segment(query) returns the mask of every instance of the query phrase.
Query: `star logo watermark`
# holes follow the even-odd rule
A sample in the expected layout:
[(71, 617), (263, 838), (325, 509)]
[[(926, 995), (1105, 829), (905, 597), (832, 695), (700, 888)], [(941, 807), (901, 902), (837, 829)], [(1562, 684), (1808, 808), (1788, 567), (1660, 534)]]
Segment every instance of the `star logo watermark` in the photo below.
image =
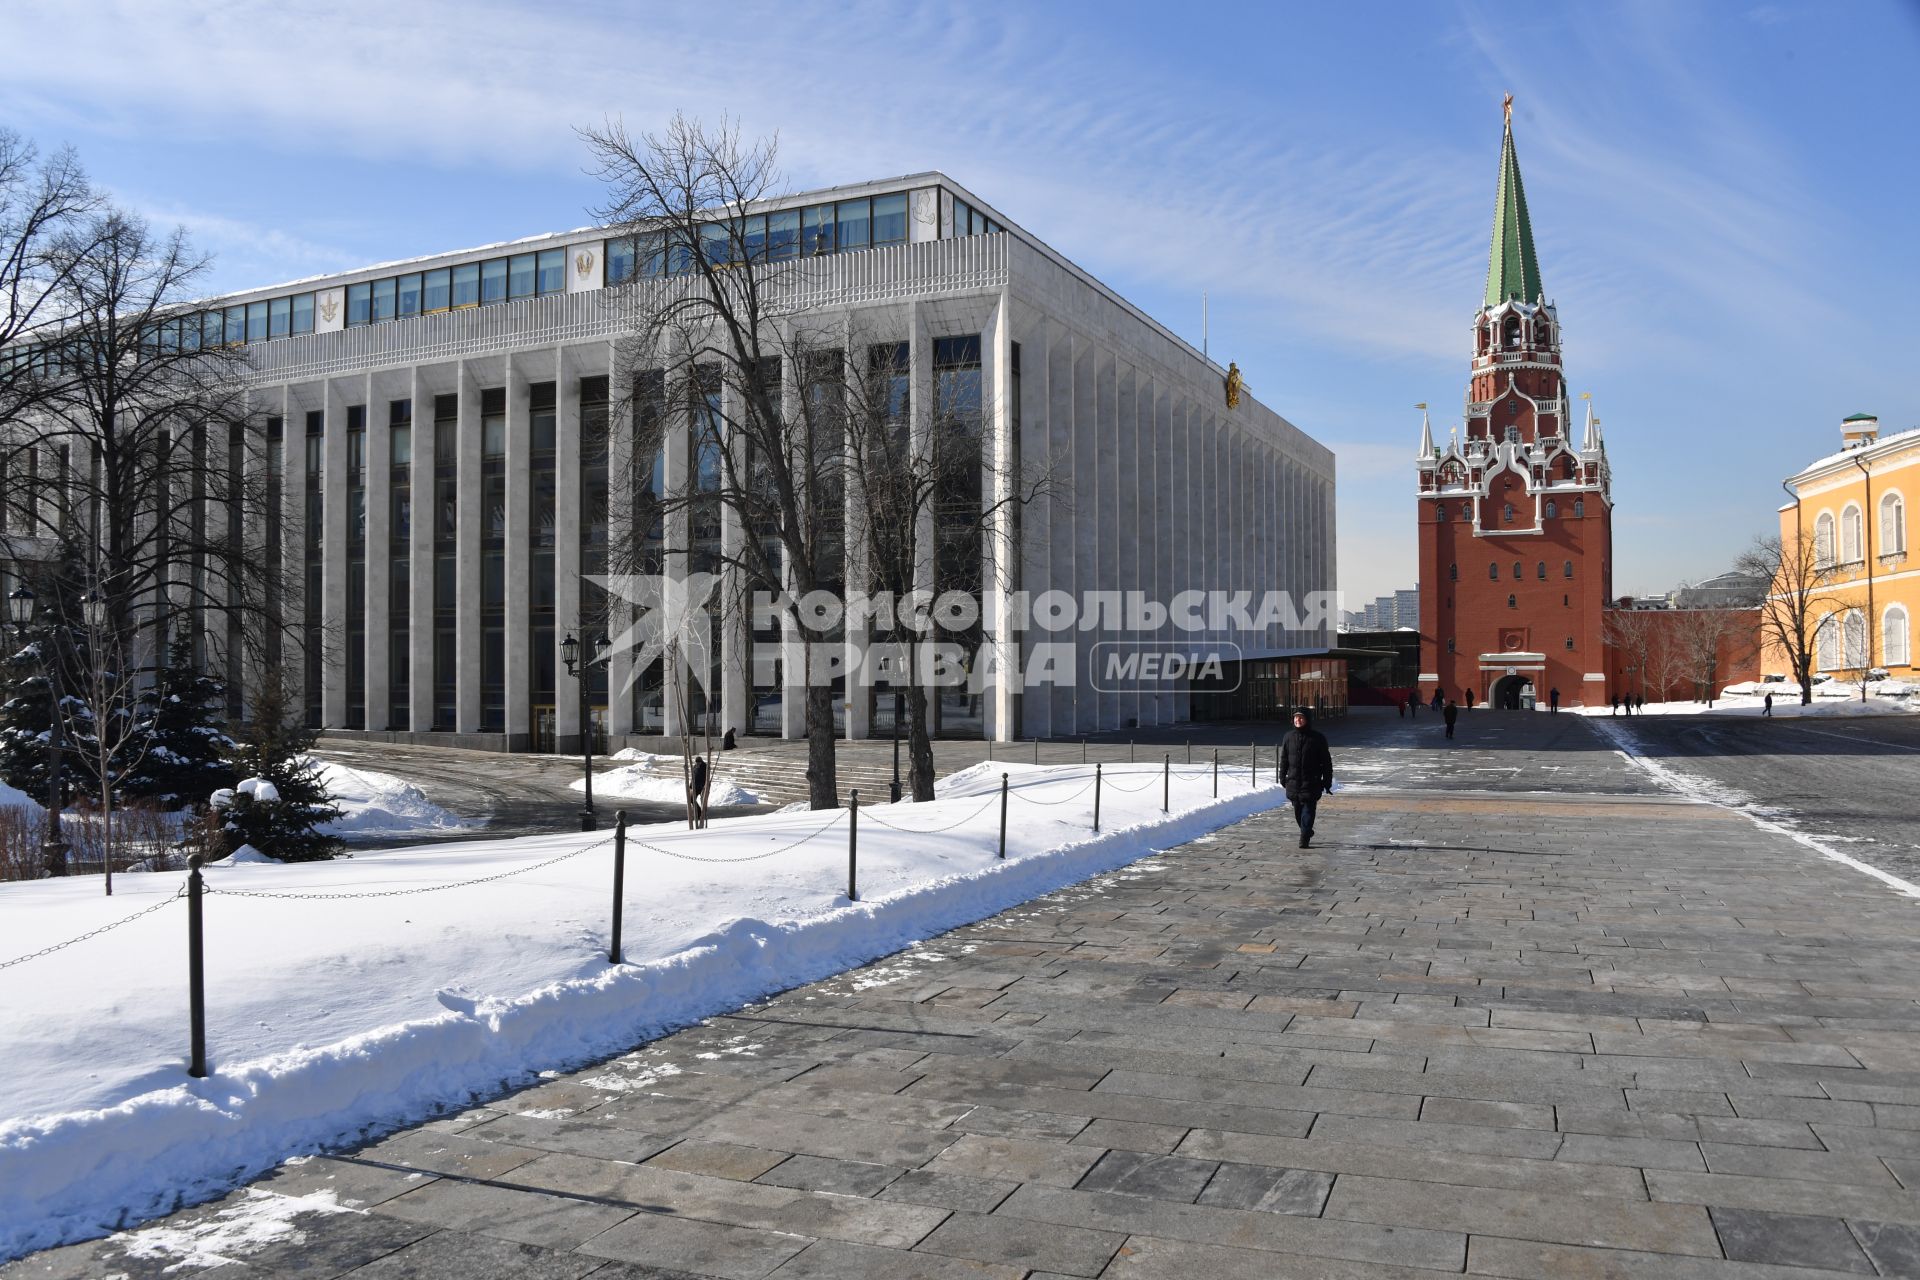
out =
[(609, 640), (608, 653), (628, 651), (633, 657), (621, 694), (627, 693), (655, 661), (669, 661), (691, 676), (695, 687), (708, 694), (712, 652), (712, 610), (708, 607), (720, 580), (718, 574), (699, 572), (676, 578), (663, 575), (623, 574), (587, 575), (587, 580), (601, 586), (611, 596), (634, 606), (633, 620), (620, 635)]

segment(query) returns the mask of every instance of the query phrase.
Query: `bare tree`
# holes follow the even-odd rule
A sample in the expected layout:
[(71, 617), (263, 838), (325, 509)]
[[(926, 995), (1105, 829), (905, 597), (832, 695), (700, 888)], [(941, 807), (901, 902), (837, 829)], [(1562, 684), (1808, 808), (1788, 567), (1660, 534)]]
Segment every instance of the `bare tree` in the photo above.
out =
[(1679, 611), (1668, 643), (1675, 651), (1683, 677), (1692, 683), (1695, 697), (1711, 704), (1717, 696), (1717, 687), (1727, 670), (1751, 658), (1758, 640), (1755, 612), (1750, 610), (1708, 608)]
[[(1050, 458), (1025, 466), (995, 456), (987, 428), (993, 409), (970, 374), (979, 354), (964, 352), (952, 370), (935, 370), (932, 403), (918, 404), (907, 388), (908, 362), (904, 343), (867, 343), (865, 358), (854, 360), (848, 398), (849, 530), (865, 579), (849, 585), (902, 602), (918, 589), (937, 597), (953, 591), (984, 606), (985, 588), (1012, 589), (1012, 564), (984, 554), (984, 542), (1002, 516), (1053, 490), (1057, 467)], [(889, 656), (900, 664), (892, 679), (902, 691), (907, 720), (911, 795), (916, 802), (934, 799), (933, 721), (926, 642), (939, 637), (977, 647), (985, 638), (979, 626), (949, 632), (925, 618), (919, 628), (902, 618), (893, 630)], [(998, 580), (984, 581), (989, 565)]]
[[(617, 121), (583, 132), (608, 193), (598, 217), (631, 236), (642, 259), (666, 264), (609, 292), (624, 319), (617, 396), (633, 409), (635, 457), (647, 466), (673, 440), (685, 439), (688, 456), (664, 461), (640, 523), (662, 530), (652, 546), (630, 549), (615, 570), (721, 574), (723, 598), (733, 598), (742, 584), (778, 591), (789, 633), (824, 640), (831, 632), (810, 624), (795, 602), (810, 592), (838, 585), (842, 541), (830, 516), (844, 463), (843, 414), (797, 380), (832, 378), (828, 352), (790, 286), (804, 259), (777, 261), (764, 240), (751, 244), (740, 210), (778, 193), (774, 141), (746, 143), (731, 122), (712, 129), (678, 115), (663, 133), (632, 135)], [(837, 806), (832, 688), (809, 679), (804, 714), (810, 804), (817, 809)]]
[(1778, 649), (1788, 660), (1804, 706), (1812, 701), (1811, 677), (1815, 669), (1818, 627), (1837, 605), (1828, 592), (1832, 576), (1830, 567), (1822, 561), (1815, 538), (1803, 531), (1791, 537), (1762, 536), (1734, 562), (1736, 571), (1763, 578), (1769, 585), (1759, 604), (1762, 643)]
[(182, 624), (204, 645), (195, 658), (203, 664), (265, 639), (269, 621), (267, 581), (279, 568), (248, 552), (248, 530), (264, 527), (267, 479), (260, 434), (244, 431), (246, 354), (228, 316), (197, 310), (192, 295), (207, 266), (179, 230), (161, 236), (136, 217), (108, 209), (88, 217), (57, 238), (46, 255), (55, 282), (45, 303), (56, 318), (37, 332), (33, 349), (44, 380), (33, 409), (8, 429), (15, 448), (8, 526), (59, 546), (61, 562), (84, 565), (106, 606), (105, 630), (129, 671), (164, 661), (168, 634)]
[[(46, 362), (32, 359), (35, 338), (48, 326), (57, 324), (61, 313), (53, 299), (73, 258), (54, 252), (56, 242), (64, 242), (98, 202), (72, 149), (64, 149), (43, 159), (32, 144), (13, 131), (0, 126), (0, 428), (16, 423), (46, 390)], [(10, 447), (11, 435), (0, 437)]]
[(65, 734), (93, 785), (101, 826), (105, 895), (113, 895), (116, 797), (122, 783), (140, 769), (153, 745), (153, 735), (139, 712), (138, 702), (144, 679), (128, 656), (124, 639), (114, 632), (103, 601), (87, 601), (82, 608), (85, 662), (65, 704), (69, 718)]
[(1624, 662), (1629, 688), (1614, 691), (1618, 694), (1631, 695), (1636, 681), (1642, 693), (1651, 679), (1649, 669), (1655, 647), (1654, 627), (1647, 613), (1626, 608), (1610, 608), (1603, 611), (1603, 629), (1606, 644), (1618, 659)]

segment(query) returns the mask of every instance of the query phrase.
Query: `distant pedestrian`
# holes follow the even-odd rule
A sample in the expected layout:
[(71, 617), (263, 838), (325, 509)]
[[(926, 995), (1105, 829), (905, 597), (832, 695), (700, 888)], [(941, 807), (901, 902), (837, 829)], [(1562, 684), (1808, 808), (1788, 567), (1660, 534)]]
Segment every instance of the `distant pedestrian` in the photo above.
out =
[(1421, 705), (1421, 701), (1416, 694), (1410, 694), (1405, 701), (1407, 712), (1409, 718), (1416, 718)]
[(1432, 709), (1436, 712), (1442, 711), (1444, 701), (1442, 692), (1440, 688), (1436, 686), (1431, 702)]
[(1474, 690), (1469, 686), (1465, 691), (1465, 709), (1470, 712), (1473, 707), (1475, 702), (1475, 697)]
[(1446, 702), (1442, 713), (1445, 725), (1445, 737), (1450, 740), (1454, 738), (1459, 709), (1455, 703), (1449, 698)]
[(1557, 714), (1560, 701), (1560, 692), (1557, 687), (1552, 687), (1549, 692), (1550, 714)]
[(1333, 789), (1333, 775), (1330, 751), (1325, 736), (1311, 727), (1311, 713), (1307, 707), (1299, 706), (1293, 714), (1293, 729), (1282, 742), (1280, 769), (1282, 782), (1293, 809), (1299, 831), (1299, 848), (1308, 848), (1314, 832), (1317, 803), (1322, 793)]
[(1404, 719), (1406, 716), (1406, 699), (1400, 699), (1395, 702), (1398, 717)]
[(689, 791), (689, 801), (691, 813), (696, 827), (706, 826), (707, 788), (709, 772), (708, 762), (704, 756), (697, 756), (693, 761)]
[(1617, 717), (1620, 713), (1620, 696), (1616, 693), (1610, 696), (1610, 715)]
[(1765, 695), (1763, 702), (1763, 716), (1771, 717), (1773, 705), (1773, 694), (1769, 690)]
[(1635, 712), (1644, 715), (1645, 699), (1643, 693), (1636, 696), (1636, 701)]

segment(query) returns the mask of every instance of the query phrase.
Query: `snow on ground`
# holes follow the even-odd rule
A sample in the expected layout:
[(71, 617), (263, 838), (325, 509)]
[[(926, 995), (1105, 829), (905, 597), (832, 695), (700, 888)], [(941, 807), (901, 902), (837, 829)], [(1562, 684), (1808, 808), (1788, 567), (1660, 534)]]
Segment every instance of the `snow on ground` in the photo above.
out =
[[(595, 774), (593, 785), (596, 797), (602, 799), (630, 799), (682, 805), (686, 799), (682, 757), (676, 756), (654, 756), (642, 763), (632, 764)], [(762, 799), (723, 773), (712, 778), (709, 789), (709, 806), (716, 807), (758, 804)], [(573, 790), (583, 791), (585, 784), (583, 779), (570, 783)]]
[[(1783, 694), (1779, 685), (1770, 686), (1774, 692), (1773, 717), (1834, 717), (1920, 713), (1920, 700), (1881, 695), (1880, 683), (1891, 685), (1897, 682), (1877, 682), (1863, 703), (1858, 685), (1833, 682), (1816, 686), (1813, 703), (1801, 705), (1797, 686)], [(1720, 696), (1711, 707), (1699, 701), (1650, 702), (1634, 711), (1633, 715), (1761, 716), (1765, 711), (1764, 694), (1727, 694)], [(1605, 703), (1564, 709), (1590, 717), (1613, 718), (1616, 712)]]
[(40, 813), (44, 812), (40, 804), (27, 794), (4, 783), (0, 783), (0, 808), (25, 808), (31, 813)]
[(1912, 898), (1920, 898), (1920, 886), (1863, 862), (1832, 846), (1833, 836), (1816, 836), (1800, 829), (1788, 811), (1760, 803), (1750, 795), (1720, 783), (1704, 779), (1641, 753), (1628, 723), (1604, 719), (1595, 725), (1603, 738), (1671, 791), (1741, 813), (1760, 828), (1788, 837), (1826, 857), (1879, 880)]
[(393, 775), (348, 767), (337, 762), (314, 758), (322, 779), (343, 816), (320, 830), (346, 839), (387, 838), (423, 832), (449, 833), (467, 830), (472, 824), (427, 798), (419, 788)]
[[(324, 863), (219, 867), (205, 875), (210, 1078), (188, 1079), (184, 876), (127, 876), (106, 899), (92, 880), (48, 880), (0, 885), (0, 964), (152, 908), (123, 928), (0, 971), (0, 1020), (8, 1052), (9, 1086), (0, 1097), (0, 1258), (91, 1235), (213, 1195), (287, 1158), (428, 1117), (534, 1079), (540, 1069), (573, 1067), (771, 993), (830, 975), (1282, 803), (1282, 792), (1226, 770), (1214, 799), (1207, 767), (1176, 770), (1170, 816), (1160, 813), (1162, 777), (1156, 765), (1106, 768), (1099, 833), (1092, 832), (1092, 767), (986, 763), (945, 779), (934, 802), (860, 808), (858, 902), (847, 900), (847, 811), (756, 814), (692, 833), (675, 823), (634, 828), (628, 851), (624, 965), (606, 963), (611, 857), (607, 836), (571, 834), (376, 851)], [(1011, 776), (1007, 861), (995, 860), (1002, 772)]]

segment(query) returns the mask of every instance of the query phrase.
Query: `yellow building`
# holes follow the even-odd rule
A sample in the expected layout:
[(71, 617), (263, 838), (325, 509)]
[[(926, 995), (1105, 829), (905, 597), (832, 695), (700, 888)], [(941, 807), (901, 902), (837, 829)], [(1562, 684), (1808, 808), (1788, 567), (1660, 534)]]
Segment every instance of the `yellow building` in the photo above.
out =
[[(1880, 438), (1876, 417), (1857, 413), (1842, 422), (1843, 449), (1815, 462), (1784, 482), (1797, 500), (1781, 508), (1781, 543), (1790, 552), (1803, 535), (1810, 538), (1818, 583), (1809, 621), (1815, 625), (1815, 671), (1857, 681), (1863, 671), (1883, 669), (1893, 678), (1915, 677), (1912, 632), (1915, 618), (1920, 618), (1920, 558), (1909, 559), (1909, 504), (1920, 495), (1920, 429)], [(1791, 673), (1791, 664), (1770, 637), (1762, 664), (1767, 673)]]

